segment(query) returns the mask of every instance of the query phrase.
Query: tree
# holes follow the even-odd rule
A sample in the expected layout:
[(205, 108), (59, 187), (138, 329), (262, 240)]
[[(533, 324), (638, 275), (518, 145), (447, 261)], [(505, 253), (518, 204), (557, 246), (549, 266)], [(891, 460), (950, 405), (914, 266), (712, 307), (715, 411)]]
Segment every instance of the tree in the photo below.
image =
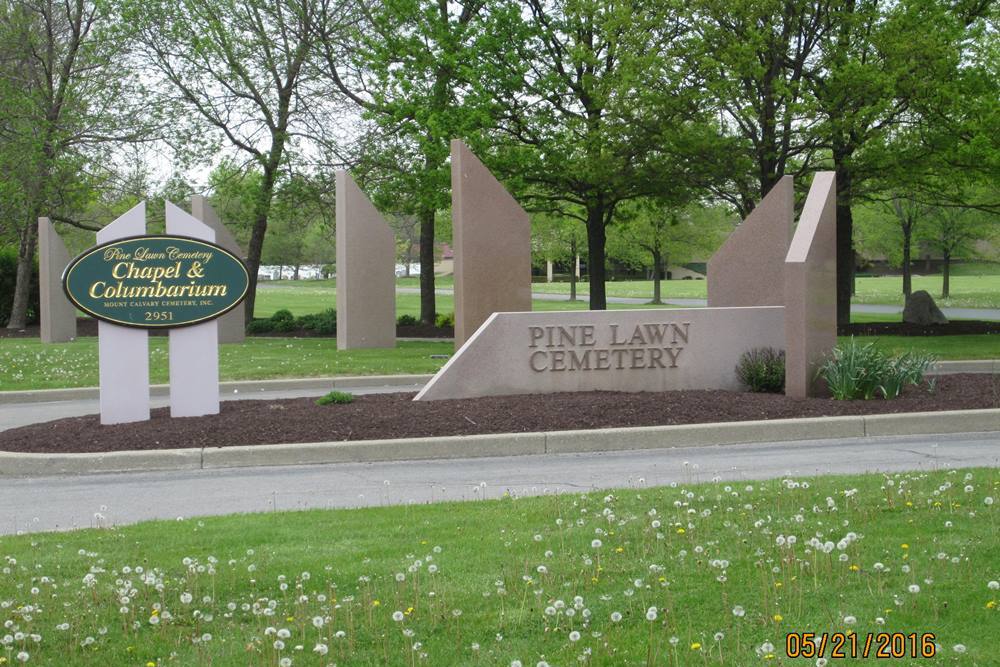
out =
[(103, 4), (90, 0), (22, 0), (0, 4), (0, 146), (0, 158), (5, 176), (0, 198), (6, 223), (18, 239), (17, 279), (8, 328), (24, 327), (37, 240), (37, 218), (44, 215), (62, 223), (77, 224), (71, 212), (90, 196), (87, 169), (109, 144), (152, 139), (157, 135), (156, 119), (128, 77), (127, 41), (109, 38), (109, 17)]
[(252, 166), (262, 174), (254, 204), (247, 252), (250, 286), (245, 305), (248, 321), (252, 321), (257, 280), (268, 222), (281, 168), (288, 163), (292, 137), (310, 102), (305, 68), (324, 29), (330, 6), (325, 0), (120, 0), (121, 21), (136, 27), (141, 37), (142, 55), (151, 73), (162, 82), (161, 99), (175, 99), (224, 137), (230, 146), (248, 158)]
[(586, 242), (586, 230), (579, 220), (545, 213), (532, 215), (532, 245), (535, 253), (547, 262), (564, 262), (570, 264), (570, 301), (577, 301), (577, 261)]
[(607, 0), (526, 0), (524, 10), (505, 15), (506, 51), (494, 55), (495, 85), (500, 130), (510, 140), (493, 160), (528, 207), (581, 221), (586, 228), (591, 309), (606, 309), (605, 270), (607, 232), (621, 203), (643, 197), (677, 197), (676, 193), (703, 184), (719, 157), (719, 134), (699, 97), (699, 87), (676, 55), (687, 28), (671, 7), (661, 2), (638, 0), (629, 4)]
[(630, 207), (623, 217), (622, 223), (613, 229), (610, 239), (613, 254), (628, 263), (652, 269), (653, 281), (652, 304), (662, 304), (661, 282), (670, 264), (679, 265), (698, 259), (707, 259), (721, 244), (732, 230), (732, 224), (724, 209), (717, 207), (708, 208), (695, 204), (680, 208), (671, 207), (655, 201), (647, 201)]
[(448, 206), (450, 179), (447, 167), (450, 139), (469, 136), (484, 125), (477, 89), (479, 85), (479, 22), (487, 0), (357, 0), (353, 28), (344, 32), (330, 31), (323, 38), (324, 73), (334, 90), (355, 102), (369, 122), (372, 135), (362, 143), (366, 154), (359, 159), (361, 172), (376, 171), (387, 172), (406, 194), (403, 207), (394, 207), (393, 213), (416, 215), (419, 222), (421, 321), (433, 326), (436, 314), (434, 279), (435, 212)]
[(971, 258), (977, 255), (976, 243), (982, 241), (988, 241), (992, 237), (996, 238), (999, 225), (996, 216), (970, 208), (938, 206), (932, 212), (917, 238), (928, 247), (942, 256), (942, 298), (948, 298), (950, 294), (950, 273), (952, 260), (960, 258)]

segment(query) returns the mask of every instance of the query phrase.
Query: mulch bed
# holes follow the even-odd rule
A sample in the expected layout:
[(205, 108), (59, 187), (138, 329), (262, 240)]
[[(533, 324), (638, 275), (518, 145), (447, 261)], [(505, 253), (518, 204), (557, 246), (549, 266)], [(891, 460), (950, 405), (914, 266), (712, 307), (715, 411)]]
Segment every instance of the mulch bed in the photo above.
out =
[[(410, 326), (397, 326), (396, 338), (454, 338), (454, 329), (450, 327), (443, 328), (419, 324)], [(319, 334), (312, 330), (298, 329), (293, 331), (283, 332), (272, 332), (249, 334), (253, 337), (284, 337), (301, 338), (324, 337), (335, 338), (335, 335)], [(0, 338), (38, 338), (40, 334), (40, 325), (34, 324), (20, 330), (8, 330), (0, 325)], [(98, 323), (96, 319), (90, 318), (77, 318), (77, 337), (96, 337), (98, 333)], [(165, 336), (168, 332), (164, 330), (149, 330), (150, 335), (157, 336)]]
[(782, 395), (719, 391), (678, 391), (658, 393), (590, 392), (414, 402), (412, 393), (402, 393), (358, 396), (352, 404), (317, 406), (314, 399), (223, 401), (220, 415), (170, 419), (166, 408), (154, 410), (151, 421), (102, 427), (97, 416), (62, 419), (0, 432), (0, 450), (49, 453), (92, 452), (333, 441), (644, 426), (827, 416), (969, 409), (1000, 407), (1000, 376), (984, 374), (938, 375), (935, 393), (912, 386), (897, 400), (841, 401), (819, 398), (796, 400)]
[(838, 335), (871, 336), (889, 335), (898, 336), (938, 336), (961, 335), (1000, 334), (1000, 322), (992, 321), (968, 320), (957, 320), (941, 325), (922, 325), (900, 322), (853, 323), (838, 328)]

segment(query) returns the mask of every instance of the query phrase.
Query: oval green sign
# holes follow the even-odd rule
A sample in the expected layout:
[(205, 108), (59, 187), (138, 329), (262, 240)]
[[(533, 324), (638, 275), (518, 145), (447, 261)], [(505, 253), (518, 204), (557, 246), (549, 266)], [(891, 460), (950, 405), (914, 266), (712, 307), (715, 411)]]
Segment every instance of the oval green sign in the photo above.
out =
[(124, 326), (147, 328), (176, 328), (204, 322), (220, 316), (237, 306), (246, 296), (249, 286), (249, 273), (241, 260), (220, 246), (193, 238), (163, 235), (124, 238), (91, 248), (70, 262), (63, 274), (63, 287), (69, 299), (81, 310), (98, 319)]

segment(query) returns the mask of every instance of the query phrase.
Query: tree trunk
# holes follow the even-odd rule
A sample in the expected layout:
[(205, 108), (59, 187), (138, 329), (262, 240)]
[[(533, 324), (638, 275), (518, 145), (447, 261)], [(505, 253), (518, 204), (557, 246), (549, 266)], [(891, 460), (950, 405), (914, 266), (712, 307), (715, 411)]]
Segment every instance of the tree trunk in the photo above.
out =
[(571, 240), (571, 258), (572, 256), (575, 263), (571, 268), (570, 272), (571, 276), (570, 283), (570, 301), (577, 301), (577, 287), (578, 273), (577, 271), (579, 259), (577, 253), (577, 243), (575, 238)]
[(908, 223), (903, 225), (903, 246), (902, 269), (903, 285), (902, 290), (905, 297), (909, 297), (912, 289), (911, 284), (911, 253), (912, 231), (912, 225)]
[(434, 265), (435, 211), (431, 208), (425, 208), (418, 213), (420, 229), (420, 303), (420, 319), (423, 324), (431, 326), (435, 325), (436, 311), (436, 303)]
[(588, 259), (590, 295), (590, 310), (606, 310), (607, 306), (605, 282), (605, 250), (606, 242), (605, 215), (604, 206), (599, 203), (592, 203), (588, 206), (587, 215)]
[[(258, 273), (261, 261), (262, 251), (277, 174), (277, 162), (272, 166), (265, 166), (260, 194), (255, 204), (254, 222), (247, 252), (247, 265), (250, 283), (245, 302), (245, 322), (253, 322), (256, 291), (258, 280)], [(280, 160), (280, 151), (277, 158)], [(279, 268), (279, 280), (281, 272)]]
[(843, 327), (850, 323), (851, 296), (854, 292), (855, 252), (853, 241), (853, 218), (851, 204), (851, 174), (844, 162), (847, 156), (843, 155), (838, 160), (835, 156), (835, 169), (837, 196), (836, 211), (836, 281), (837, 303), (837, 325)]
[(663, 271), (663, 260), (662, 253), (657, 251), (652, 253), (653, 257), (653, 297), (652, 304), (662, 305), (661, 294), (661, 278)]
[(14, 297), (9, 318), (7, 324), (8, 329), (19, 330), (24, 328), (27, 324), (27, 313), (29, 305), (33, 275), (34, 256), (37, 243), (37, 215), (34, 224), (27, 224), (21, 237), (17, 261)]
[(951, 256), (949, 252), (945, 252), (943, 255), (942, 272), (943, 270), (942, 298), (948, 298), (950, 295), (950, 266)]
[(300, 265), (296, 264), (295, 266), (294, 264), (293, 280), (298, 281), (300, 278)]

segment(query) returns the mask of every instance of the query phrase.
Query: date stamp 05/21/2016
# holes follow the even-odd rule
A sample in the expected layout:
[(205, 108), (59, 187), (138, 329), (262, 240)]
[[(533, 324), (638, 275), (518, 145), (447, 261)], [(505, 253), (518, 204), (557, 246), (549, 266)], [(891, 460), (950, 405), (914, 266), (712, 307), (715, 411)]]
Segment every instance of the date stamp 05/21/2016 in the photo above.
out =
[(875, 658), (897, 659), (904, 658), (933, 658), (936, 654), (935, 633), (869, 633), (860, 635), (856, 633), (820, 633), (802, 632), (786, 634), (785, 652), (788, 658), (821, 658), (838, 659)]

